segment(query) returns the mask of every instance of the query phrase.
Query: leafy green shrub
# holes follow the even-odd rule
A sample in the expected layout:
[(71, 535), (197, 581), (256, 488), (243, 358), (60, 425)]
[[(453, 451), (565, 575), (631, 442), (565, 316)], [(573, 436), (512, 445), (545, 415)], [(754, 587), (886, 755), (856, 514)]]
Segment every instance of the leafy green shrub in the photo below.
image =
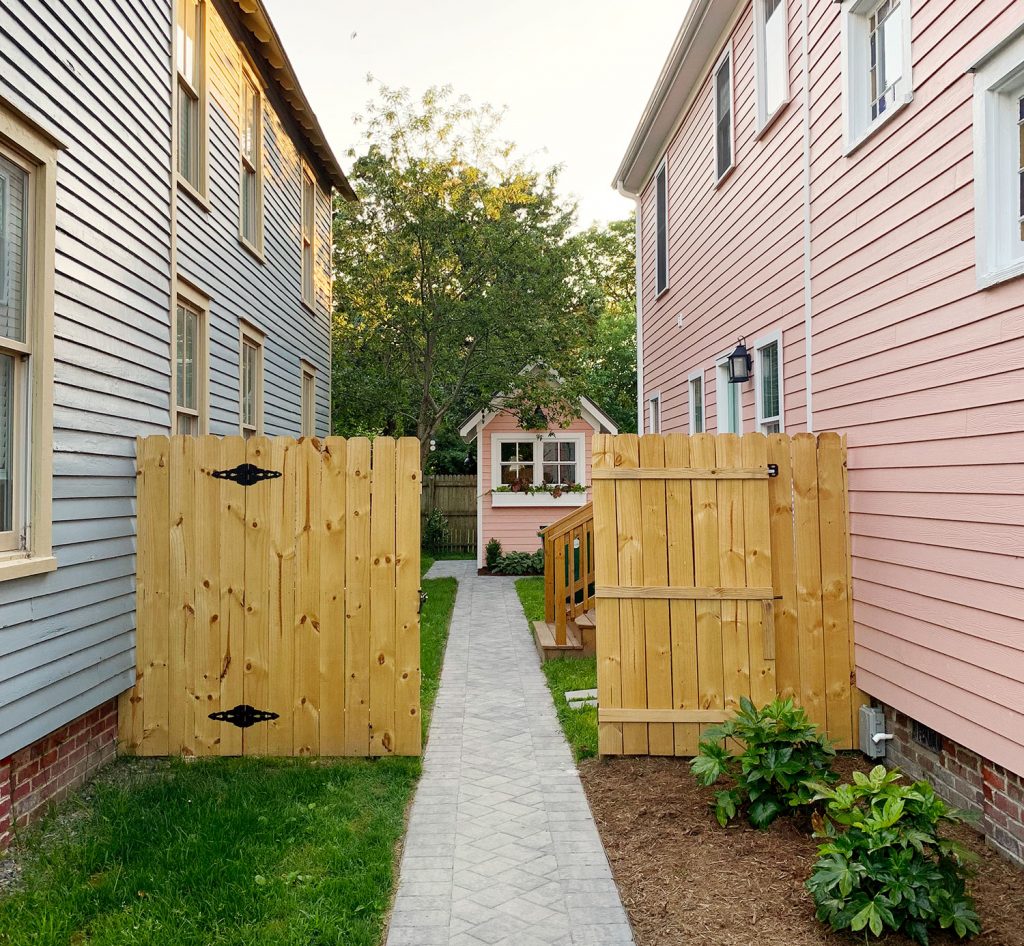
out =
[(429, 514), (423, 528), (422, 544), (425, 549), (435, 551), (443, 549), (450, 536), (450, 527), (446, 516), (438, 509), (434, 509)]
[(869, 775), (853, 772), (854, 783), (835, 787), (817, 786), (815, 798), (828, 800), (825, 817), (817, 816), (815, 836), (826, 839), (807, 885), (816, 904), (818, 918), (836, 930), (868, 931), (880, 937), (885, 929), (901, 931), (920, 944), (928, 944), (930, 928), (953, 929), (960, 939), (979, 933), (979, 921), (972, 898), (966, 894), (967, 852), (956, 842), (939, 834), (943, 826), (965, 820), (965, 814), (945, 804), (926, 781), (900, 786), (900, 774), (877, 765)]
[(500, 556), (496, 563), (491, 568), (492, 574), (519, 576), (544, 574), (544, 560), (543, 549), (532, 553), (513, 551)]
[(487, 543), (485, 549), (485, 564), (490, 570), (495, 567), (502, 556), (502, 546), (499, 540), (492, 538)]
[[(745, 807), (749, 823), (763, 829), (788, 808), (809, 804), (815, 794), (810, 782), (831, 783), (839, 778), (830, 767), (835, 752), (828, 740), (791, 699), (778, 699), (759, 710), (746, 698), (741, 698), (739, 712), (729, 721), (708, 729), (690, 766), (694, 775), (704, 786), (712, 786), (724, 776), (733, 779), (734, 785), (717, 793), (713, 807), (718, 821), (723, 827)], [(736, 739), (742, 751), (737, 755), (730, 754), (728, 739)]]

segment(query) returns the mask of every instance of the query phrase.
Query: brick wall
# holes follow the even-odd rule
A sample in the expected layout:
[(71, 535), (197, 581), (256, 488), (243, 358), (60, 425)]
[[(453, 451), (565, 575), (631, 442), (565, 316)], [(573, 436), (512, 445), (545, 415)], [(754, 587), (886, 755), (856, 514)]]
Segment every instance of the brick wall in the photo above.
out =
[(50, 803), (63, 799), (70, 791), (86, 782), (101, 766), (114, 758), (116, 751), (117, 721), (117, 700), (111, 700), (31, 745), (0, 761), (0, 851), (10, 843), (12, 828), (25, 826)]
[(975, 826), (985, 835), (988, 844), (1015, 862), (1024, 864), (1024, 779), (948, 739), (942, 738), (942, 748), (934, 752), (913, 739), (913, 720), (888, 706), (884, 706), (888, 730), (895, 738), (887, 743), (886, 765), (902, 769), (910, 777), (928, 779), (941, 796), (955, 806), (977, 812), (982, 816)]

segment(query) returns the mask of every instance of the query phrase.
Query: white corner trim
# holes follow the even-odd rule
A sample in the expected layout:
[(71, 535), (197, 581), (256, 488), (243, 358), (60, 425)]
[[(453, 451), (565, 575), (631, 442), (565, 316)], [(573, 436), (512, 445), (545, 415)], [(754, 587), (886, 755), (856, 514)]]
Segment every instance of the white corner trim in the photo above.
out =
[(644, 395), (644, 344), (643, 321), (643, 301), (641, 227), (641, 201), (638, 195), (634, 198), (635, 206), (635, 259), (636, 335), (637, 391), (637, 431), (643, 430)]
[[(805, 400), (805, 425), (808, 432), (814, 432), (813, 415), (813, 368), (812, 364), (813, 342), (812, 230), (811, 179), (812, 175), (811, 152), (811, 110), (809, 56), (809, 0), (802, 0), (802, 20), (803, 102), (803, 253), (804, 260), (803, 291), (805, 348), (804, 354)], [(846, 110), (844, 106), (844, 131), (845, 135)], [(846, 68), (844, 51), (842, 69)]]
[(478, 569), (483, 567), (484, 563), (485, 540), (483, 529), (484, 492), (483, 485), (483, 431), (484, 427), (483, 412), (479, 412), (478, 416), (475, 436), (477, 447), (476, 469), (477, 493), (477, 563)]

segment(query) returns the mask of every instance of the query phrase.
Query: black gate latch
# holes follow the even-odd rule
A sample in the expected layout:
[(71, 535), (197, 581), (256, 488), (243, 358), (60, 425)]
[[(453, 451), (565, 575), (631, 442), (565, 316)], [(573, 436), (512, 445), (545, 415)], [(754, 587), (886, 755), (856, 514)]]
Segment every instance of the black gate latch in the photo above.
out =
[(225, 479), (233, 481), (244, 487), (251, 486), (262, 481), (280, 477), (282, 472), (259, 468), (249, 463), (243, 463), (232, 469), (215, 471), (211, 472), (214, 478)]
[(777, 464), (771, 463), (767, 465), (768, 473), (769, 478), (774, 478), (778, 477), (779, 473), (779, 468)]
[(247, 704), (240, 704), (229, 710), (211, 713), (208, 718), (212, 720), (228, 722), (239, 728), (248, 728), (259, 722), (265, 722), (279, 718), (279, 714), (269, 711), (259, 710)]

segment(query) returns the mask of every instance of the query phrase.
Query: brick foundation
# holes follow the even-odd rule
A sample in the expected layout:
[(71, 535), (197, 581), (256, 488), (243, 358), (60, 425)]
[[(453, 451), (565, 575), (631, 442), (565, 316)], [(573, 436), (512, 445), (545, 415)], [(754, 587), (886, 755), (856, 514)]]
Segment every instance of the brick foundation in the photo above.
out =
[(0, 761), (0, 851), (8, 846), (13, 827), (23, 827), (43, 812), (49, 804), (63, 799), (69, 792), (85, 783), (102, 766), (116, 755), (117, 719), (117, 700), (110, 700), (33, 744)]
[(981, 817), (976, 826), (984, 835), (989, 845), (1016, 863), (1024, 865), (1024, 779), (943, 736), (940, 751), (931, 751), (913, 739), (913, 720), (890, 707), (882, 705), (886, 715), (887, 728), (895, 737), (887, 743), (886, 765), (902, 769), (910, 777), (927, 779), (944, 799), (955, 806), (979, 813)]

